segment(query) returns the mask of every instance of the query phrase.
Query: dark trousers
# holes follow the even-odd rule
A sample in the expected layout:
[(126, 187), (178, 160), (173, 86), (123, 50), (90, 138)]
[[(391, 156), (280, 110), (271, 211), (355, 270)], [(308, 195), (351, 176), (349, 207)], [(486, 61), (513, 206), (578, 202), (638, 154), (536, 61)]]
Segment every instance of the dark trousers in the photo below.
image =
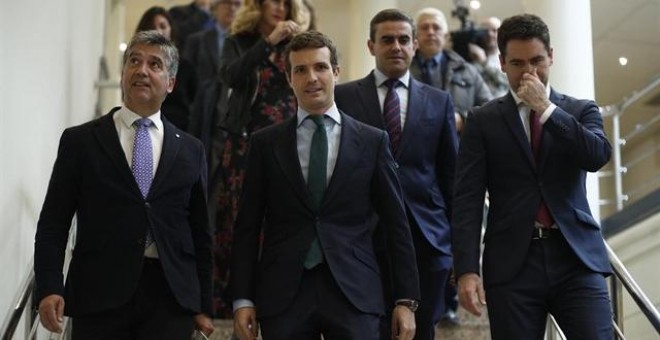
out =
[(451, 266), (451, 257), (442, 254), (430, 245), (415, 222), (410, 220), (412, 235), (415, 247), (420, 286), (421, 299), (419, 307), (415, 314), (416, 324), (416, 329), (415, 340), (431, 340), (435, 339), (435, 331), (436, 325), (440, 320), (446, 308), (445, 302), (446, 286), (450, 272)]
[(605, 278), (603, 274), (590, 271), (577, 257), (560, 232), (556, 231), (549, 238), (533, 240), (523, 267), (518, 275), (510, 282), (486, 287), (486, 296), (490, 322), (492, 340), (526, 340), (543, 339), (545, 329), (547, 314), (552, 314), (568, 339), (588, 339), (592, 340), (613, 339), (612, 316), (608, 291)]
[(164, 339), (179, 340), (191, 340), (194, 324), (193, 313), (184, 309), (179, 305), (170, 289), (163, 272), (160, 261), (146, 258), (142, 275), (135, 295), (125, 304), (115, 309), (91, 315), (73, 317), (72, 340), (159, 340)]
[(379, 336), (379, 316), (374, 314), (365, 314), (354, 307), (341, 291), (326, 264), (322, 264), (310, 270), (305, 271), (299, 290), (291, 305), (281, 314), (260, 319), (261, 333), (264, 340), (320, 340), (322, 335), (324, 340), (377, 340)]

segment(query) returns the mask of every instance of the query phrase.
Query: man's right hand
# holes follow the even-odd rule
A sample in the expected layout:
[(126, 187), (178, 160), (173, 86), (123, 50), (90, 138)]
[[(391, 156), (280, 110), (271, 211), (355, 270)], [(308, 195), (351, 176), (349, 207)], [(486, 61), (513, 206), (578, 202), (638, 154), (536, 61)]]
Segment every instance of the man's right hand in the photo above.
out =
[(41, 323), (46, 329), (52, 332), (58, 333), (62, 333), (63, 314), (65, 303), (62, 295), (52, 294), (45, 297), (40, 301), (38, 309)]
[(244, 307), (237, 309), (234, 313), (234, 332), (238, 339), (243, 340), (252, 340), (257, 338), (258, 334), (258, 324), (256, 320), (256, 309), (253, 307)]
[(482, 308), (486, 303), (485, 293), (481, 279), (476, 273), (467, 273), (460, 276), (458, 280), (458, 293), (460, 305), (469, 312), (477, 316), (481, 316), (481, 312)]

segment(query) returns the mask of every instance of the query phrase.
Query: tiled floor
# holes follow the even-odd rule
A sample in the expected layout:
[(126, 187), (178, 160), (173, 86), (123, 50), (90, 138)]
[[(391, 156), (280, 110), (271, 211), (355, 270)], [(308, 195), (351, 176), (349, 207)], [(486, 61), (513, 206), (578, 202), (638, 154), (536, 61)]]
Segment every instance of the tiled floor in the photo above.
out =
[[(461, 309), (458, 310), (459, 318), (461, 321), (461, 326), (450, 326), (442, 323), (436, 333), (436, 339), (449, 340), (490, 340), (487, 315), (483, 315), (479, 319), (473, 316)], [(216, 329), (210, 338), (213, 340), (230, 340), (232, 324), (231, 320), (215, 320)]]

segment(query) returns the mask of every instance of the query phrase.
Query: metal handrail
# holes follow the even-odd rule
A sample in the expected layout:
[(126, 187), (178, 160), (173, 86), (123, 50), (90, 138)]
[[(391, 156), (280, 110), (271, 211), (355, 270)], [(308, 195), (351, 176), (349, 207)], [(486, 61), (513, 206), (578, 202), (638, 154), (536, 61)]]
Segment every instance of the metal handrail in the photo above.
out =
[(6, 316), (0, 332), (2, 340), (11, 340), (21, 319), (26, 307), (32, 296), (35, 281), (34, 276), (34, 272), (31, 264), (30, 270), (19, 291), (15, 299), (15, 302), (11, 311)]
[[(632, 277), (621, 261), (607, 243), (605, 243), (608, 253), (611, 265), (616, 276), (623, 285), (659, 335), (660, 335), (660, 314), (653, 304)], [(615, 314), (618, 318), (623, 318), (622, 304), (618, 304)]]

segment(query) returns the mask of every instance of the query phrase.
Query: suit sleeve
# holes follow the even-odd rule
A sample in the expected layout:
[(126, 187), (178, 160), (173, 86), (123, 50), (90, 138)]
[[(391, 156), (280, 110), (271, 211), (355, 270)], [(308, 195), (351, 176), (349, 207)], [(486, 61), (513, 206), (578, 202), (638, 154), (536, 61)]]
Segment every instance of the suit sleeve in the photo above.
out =
[(603, 130), (603, 122), (599, 109), (593, 101), (581, 101), (585, 104), (580, 106), (580, 108), (567, 107), (565, 109), (558, 106), (553, 112), (543, 126), (555, 139), (558, 144), (566, 150), (570, 150), (569, 154), (572, 156), (574, 161), (584, 170), (592, 172), (597, 171), (608, 162), (611, 156), (611, 147), (607, 139)]
[(444, 115), (441, 136), (439, 141), (438, 150), (436, 158), (436, 177), (447, 208), (447, 218), (451, 217), (455, 175), (458, 146), (458, 137), (456, 129), (453, 104), (450, 97), (446, 96), (445, 106), (443, 111)]
[(199, 162), (199, 177), (197, 181), (191, 189), (189, 224), (191, 229), (196, 252), (197, 271), (200, 284), (201, 298), (201, 310), (208, 315), (213, 315), (212, 298), (212, 290), (213, 247), (212, 232), (208, 217), (206, 194), (207, 176), (207, 169), (203, 146), (197, 141), (195, 141), (198, 146)]
[(256, 268), (259, 250), (259, 237), (264, 216), (266, 203), (264, 163), (262, 157), (262, 146), (257, 134), (251, 137), (247, 158), (247, 164), (237, 219), (234, 228), (232, 243), (232, 253), (230, 267), (230, 290), (233, 300), (244, 299), (255, 301), (256, 281)]
[(486, 158), (486, 148), (481, 133), (482, 126), (477, 116), (469, 114), (461, 138), (457, 164), (452, 221), (452, 248), (455, 274), (457, 278), (466, 273), (480, 273), (479, 267), (481, 233), (483, 210), (486, 188), (486, 173), (487, 169)]
[(380, 219), (380, 227), (386, 228), (388, 250), (392, 268), (393, 290), (393, 302), (399, 299), (413, 299), (420, 300), (419, 277), (417, 271), (416, 259), (409, 226), (403, 203), (403, 194), (397, 174), (396, 165), (389, 149), (389, 138), (383, 130), (379, 148), (376, 175), (372, 184), (373, 196)]
[(66, 245), (67, 245), (72, 218), (78, 206), (78, 201), (81, 176), (81, 165), (78, 157), (80, 153), (77, 148), (82, 142), (74, 138), (70, 130), (65, 130), (61, 137), (58, 152), (37, 226), (35, 241), (34, 266), (36, 283), (36, 295), (37, 301), (50, 294), (64, 295), (63, 268)]

